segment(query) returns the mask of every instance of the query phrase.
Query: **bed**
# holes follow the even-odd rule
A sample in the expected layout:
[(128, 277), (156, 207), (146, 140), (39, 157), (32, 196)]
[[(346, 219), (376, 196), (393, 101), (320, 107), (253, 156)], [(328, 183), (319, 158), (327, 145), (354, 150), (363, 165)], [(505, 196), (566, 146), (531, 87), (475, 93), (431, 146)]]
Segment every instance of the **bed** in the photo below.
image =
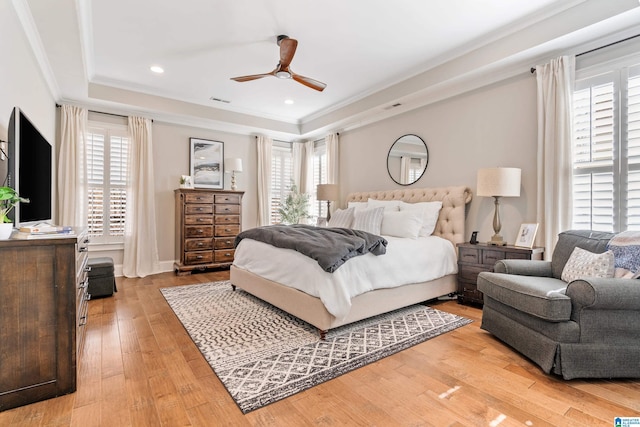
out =
[[(389, 241), (387, 254), (381, 256), (376, 260), (378, 265), (383, 259), (402, 261), (392, 249), (402, 244), (419, 254), (438, 249), (415, 249), (426, 247), (442, 248), (453, 252), (453, 268), (448, 254), (444, 268), (425, 281), (411, 281), (409, 273), (402, 279), (410, 283), (392, 284), (371, 289), (367, 281), (374, 281), (372, 276), (367, 278), (357, 270), (351, 270), (351, 265), (367, 262), (362, 258), (375, 256), (368, 254), (351, 259), (333, 273), (339, 281), (349, 277), (358, 290), (348, 290), (347, 301), (329, 304), (324, 295), (317, 295), (295, 283), (280, 283), (289, 281), (277, 272), (294, 272), (308, 282), (328, 283), (335, 288), (332, 293), (341, 293), (339, 286), (325, 280), (334, 280), (332, 274), (323, 271), (310, 259), (289, 249), (274, 248), (264, 243), (245, 240), (238, 245), (230, 274), (230, 280), (235, 289), (237, 287), (315, 326), (323, 339), (328, 330), (417, 303), (455, 293), (457, 285), (456, 244), (464, 241), (466, 205), (471, 201), (472, 195), (469, 187), (450, 187), (350, 193), (345, 201), (351, 204), (364, 203), (371, 199), (379, 201), (401, 201), (407, 203), (417, 203), (439, 201), (443, 203), (438, 215), (432, 238), (419, 238), (420, 242), (411, 242), (407, 239), (383, 236)], [(411, 257), (420, 259), (421, 264), (427, 258)], [(380, 269), (377, 274), (384, 276), (384, 272)]]

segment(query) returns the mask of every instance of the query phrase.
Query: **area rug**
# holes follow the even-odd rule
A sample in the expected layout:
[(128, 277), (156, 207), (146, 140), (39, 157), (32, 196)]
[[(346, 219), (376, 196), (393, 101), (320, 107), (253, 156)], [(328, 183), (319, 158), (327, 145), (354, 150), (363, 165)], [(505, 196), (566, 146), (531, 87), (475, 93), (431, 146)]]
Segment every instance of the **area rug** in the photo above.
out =
[(317, 330), (305, 322), (239, 289), (233, 291), (229, 281), (163, 288), (161, 292), (201, 352), (244, 414), (299, 392), (417, 344), (472, 322), (468, 319), (423, 305), (416, 305), (331, 330), (324, 341), (320, 340)]

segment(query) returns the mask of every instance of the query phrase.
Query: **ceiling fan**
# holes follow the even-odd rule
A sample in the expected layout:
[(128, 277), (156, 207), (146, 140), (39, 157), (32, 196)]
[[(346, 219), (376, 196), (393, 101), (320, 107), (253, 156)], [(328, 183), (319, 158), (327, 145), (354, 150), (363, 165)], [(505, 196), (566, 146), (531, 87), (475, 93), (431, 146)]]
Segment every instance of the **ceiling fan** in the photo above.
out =
[(279, 35), (277, 38), (277, 43), (280, 48), (280, 61), (274, 70), (268, 73), (243, 76), (230, 78), (238, 82), (245, 82), (258, 79), (269, 76), (274, 76), (283, 79), (292, 79), (299, 83), (318, 91), (324, 91), (326, 84), (310, 78), (296, 74), (289, 68), (291, 62), (295, 53), (298, 43), (296, 39), (292, 39), (285, 35)]

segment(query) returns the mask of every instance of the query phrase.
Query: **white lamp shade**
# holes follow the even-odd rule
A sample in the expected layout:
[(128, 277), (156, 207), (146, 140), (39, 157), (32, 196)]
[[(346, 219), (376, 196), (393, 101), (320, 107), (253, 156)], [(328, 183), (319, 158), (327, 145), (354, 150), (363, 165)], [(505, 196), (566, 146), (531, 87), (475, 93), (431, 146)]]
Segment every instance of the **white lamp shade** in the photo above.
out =
[(228, 158), (226, 159), (225, 160), (225, 169), (230, 172), (232, 171), (237, 172), (242, 172), (242, 159), (240, 158)]
[(334, 184), (318, 184), (316, 193), (317, 192), (316, 196), (317, 200), (332, 201), (338, 200), (339, 196), (338, 185)]
[(520, 197), (521, 169), (517, 168), (500, 168), (493, 168), (479, 169), (477, 176), (477, 195), (488, 197), (492, 196), (509, 197)]

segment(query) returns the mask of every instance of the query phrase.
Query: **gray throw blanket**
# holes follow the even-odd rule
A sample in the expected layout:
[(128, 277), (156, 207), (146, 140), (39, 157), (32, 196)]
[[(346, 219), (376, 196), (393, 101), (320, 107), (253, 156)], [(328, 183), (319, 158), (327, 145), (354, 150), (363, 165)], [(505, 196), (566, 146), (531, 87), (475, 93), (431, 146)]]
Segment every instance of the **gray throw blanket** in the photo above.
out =
[(295, 225), (276, 225), (259, 227), (243, 231), (235, 238), (235, 247), (245, 238), (256, 240), (281, 248), (293, 249), (317, 261), (323, 270), (332, 273), (345, 263), (350, 258), (368, 253), (376, 255), (383, 255), (386, 251), (387, 240), (381, 237), (364, 231), (341, 228), (325, 228), (299, 224)]

